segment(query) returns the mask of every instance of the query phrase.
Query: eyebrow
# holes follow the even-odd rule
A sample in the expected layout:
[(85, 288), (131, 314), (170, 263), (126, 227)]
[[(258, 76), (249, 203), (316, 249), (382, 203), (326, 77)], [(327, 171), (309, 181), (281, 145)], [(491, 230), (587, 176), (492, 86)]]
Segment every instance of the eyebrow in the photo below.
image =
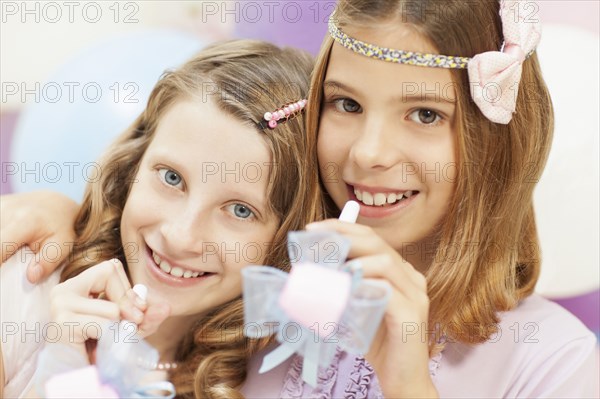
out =
[(323, 88), (325, 91), (328, 87), (339, 88), (352, 94), (356, 95), (361, 94), (349, 86), (346, 85), (340, 82), (333, 80), (326, 80), (323, 84)]
[(404, 94), (395, 98), (402, 102), (407, 103), (424, 103), (428, 102), (441, 103), (445, 103), (450, 105), (455, 106), (457, 100), (452, 100), (445, 98), (444, 94), (436, 93), (427, 93), (423, 94), (414, 94), (406, 95)]
[[(442, 90), (434, 92), (403, 94), (394, 97), (393, 100), (404, 103), (425, 103), (429, 102), (440, 103), (445, 103), (454, 106), (456, 105), (456, 100), (447, 99)], [(323, 87), (325, 91), (329, 87), (339, 88), (354, 95), (360, 95), (360, 92), (347, 85), (335, 80), (328, 80), (323, 83)]]

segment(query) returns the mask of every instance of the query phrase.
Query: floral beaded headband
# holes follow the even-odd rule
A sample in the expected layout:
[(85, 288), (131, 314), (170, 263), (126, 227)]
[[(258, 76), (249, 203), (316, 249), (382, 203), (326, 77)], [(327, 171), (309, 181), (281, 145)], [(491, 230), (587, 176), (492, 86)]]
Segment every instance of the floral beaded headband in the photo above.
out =
[(500, 14), (503, 28), (504, 42), (500, 51), (490, 51), (478, 54), (471, 58), (413, 52), (382, 47), (355, 39), (344, 33), (335, 23), (334, 12), (329, 19), (329, 33), (336, 42), (355, 53), (378, 60), (395, 63), (419, 66), (455, 69), (468, 69), (472, 98), (483, 114), (493, 123), (508, 124), (512, 118), (516, 105), (516, 95), (522, 72), (522, 64), (535, 50), (540, 40), (541, 30), (539, 19), (532, 20), (525, 11), (519, 9), (526, 4), (518, 1), (500, 0)]
[(267, 128), (271, 129), (275, 129), (278, 124), (284, 123), (291, 119), (295, 118), (302, 113), (307, 103), (307, 99), (301, 99), (301, 100), (291, 103), (285, 105), (280, 108), (270, 112), (266, 112), (263, 117), (263, 119), (258, 124), (259, 129), (263, 130)]

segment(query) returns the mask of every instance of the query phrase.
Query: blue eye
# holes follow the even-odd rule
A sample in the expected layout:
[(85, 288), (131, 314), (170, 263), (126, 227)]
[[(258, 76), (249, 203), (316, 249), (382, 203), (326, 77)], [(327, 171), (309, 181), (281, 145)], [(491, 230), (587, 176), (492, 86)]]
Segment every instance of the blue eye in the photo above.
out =
[(162, 168), (158, 170), (158, 171), (162, 179), (166, 184), (177, 187), (181, 185), (182, 185), (182, 179), (180, 175), (172, 170), (166, 168)]
[(244, 218), (248, 218), (252, 216), (253, 212), (248, 208), (247, 207), (240, 204), (235, 204), (234, 208), (234, 212), (237, 217)]
[(236, 217), (242, 219), (249, 219), (255, 217), (256, 217), (254, 213), (248, 206), (241, 204), (233, 204), (229, 206), (228, 207)]
[(347, 113), (356, 113), (360, 111), (361, 110), (361, 106), (355, 101), (351, 99), (347, 98), (342, 98), (332, 101), (335, 105), (337, 111)]

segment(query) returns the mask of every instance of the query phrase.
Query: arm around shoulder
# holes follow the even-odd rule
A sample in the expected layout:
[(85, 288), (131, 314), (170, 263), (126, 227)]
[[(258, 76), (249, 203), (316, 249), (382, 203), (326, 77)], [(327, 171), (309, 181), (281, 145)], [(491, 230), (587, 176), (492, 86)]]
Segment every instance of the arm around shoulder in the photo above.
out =
[(25, 245), (29, 246), (34, 252), (44, 254), (43, 248), (47, 246), (54, 248), (59, 247), (59, 255), (51, 257), (38, 256), (35, 263), (29, 266), (24, 265), (28, 270), (27, 275), (30, 282), (38, 283), (51, 274), (67, 257), (70, 253), (75, 236), (73, 224), (80, 207), (76, 202), (61, 194), (49, 191), (34, 192), (13, 194), (0, 196), (0, 239), (3, 245), (0, 249), (0, 258), (3, 263)]

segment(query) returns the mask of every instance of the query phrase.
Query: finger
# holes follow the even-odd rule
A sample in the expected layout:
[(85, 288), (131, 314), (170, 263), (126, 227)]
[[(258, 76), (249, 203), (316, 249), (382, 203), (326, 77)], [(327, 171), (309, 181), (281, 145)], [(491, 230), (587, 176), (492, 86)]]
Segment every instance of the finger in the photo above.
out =
[(307, 231), (323, 231), (321, 230), (334, 231), (343, 235), (351, 241), (350, 257), (356, 257), (369, 255), (377, 252), (388, 251), (395, 251), (368, 226), (339, 221), (335, 218), (320, 222), (312, 223), (306, 226)]
[(45, 239), (47, 234), (45, 230), (33, 227), (41, 225), (41, 223), (34, 214), (27, 209), (19, 206), (22, 200), (20, 194), (3, 196), (0, 202), (0, 240), (2, 244), (0, 250), (0, 257), (3, 262), (11, 256), (23, 246), (28, 245), (34, 251), (41, 240)]
[(375, 254), (387, 254), (388, 258), (384, 264), (392, 265), (406, 269), (407, 272), (414, 272), (419, 274), (409, 273), (411, 279), (416, 283), (421, 283), (421, 274), (392, 247), (368, 226), (343, 222), (336, 219), (330, 219), (320, 222), (312, 223), (307, 226), (307, 230), (324, 230), (335, 231), (345, 236), (351, 243), (351, 247), (348, 256), (351, 259), (371, 256)]
[(412, 265), (407, 261), (392, 247), (368, 226), (343, 222), (336, 219), (330, 219), (325, 221), (313, 223), (307, 225), (307, 230), (325, 230), (334, 231), (345, 236), (351, 243), (351, 247), (348, 256), (350, 258), (356, 258), (381, 253), (389, 254), (392, 258), (396, 259), (398, 263), (402, 263), (413, 269)]
[(150, 305), (148, 309), (145, 314), (143, 322), (139, 326), (138, 334), (142, 337), (148, 336), (156, 331), (160, 325), (170, 314), (170, 306), (165, 303)]
[(132, 287), (128, 277), (122, 264), (119, 260), (115, 259), (114, 260), (118, 262), (118, 267), (116, 267), (117, 276), (118, 276), (124, 288), (126, 286), (129, 291)]
[(352, 262), (358, 262), (362, 269), (363, 278), (383, 279), (389, 282), (393, 288), (401, 292), (407, 297), (423, 299), (421, 297), (427, 293), (427, 285), (425, 277), (420, 273), (411, 267), (403, 267), (397, 264), (397, 260), (402, 258), (387, 254), (380, 254), (356, 258)]
[(118, 303), (121, 299), (131, 287), (129, 283), (124, 287), (123, 281), (119, 273), (124, 273), (122, 264), (116, 259), (112, 259), (101, 263), (86, 270), (77, 276), (66, 281), (62, 284), (68, 289), (82, 296), (87, 296), (91, 294), (99, 294), (104, 293), (108, 299)]
[[(24, 244), (23, 239), (15, 232), (10, 230), (5, 232), (3, 227), (0, 252), (1, 258), (1, 262), (3, 263), (9, 258), (15, 254)], [(7, 237), (12, 237), (12, 241), (5, 241), (4, 239), (5, 235)]]
[(421, 333), (426, 333), (427, 327), (429, 309), (428, 302), (415, 301), (413, 298), (407, 298), (398, 291), (394, 291), (390, 297), (384, 319), (386, 327), (386, 334), (391, 340), (402, 339), (404, 343), (407, 340), (417, 341), (421, 339)]
[(329, 219), (321, 221), (311, 223), (305, 226), (306, 230), (310, 231), (331, 230), (339, 232), (341, 234), (367, 234), (373, 230), (369, 227), (358, 223), (352, 223), (341, 221), (337, 219)]
[(106, 300), (83, 297), (72, 295), (66, 295), (62, 297), (57, 297), (53, 303), (53, 308), (60, 312), (68, 311), (72, 313), (81, 314), (98, 317), (108, 320), (117, 321), (120, 319), (120, 307), (115, 303)]
[(59, 341), (64, 343), (73, 344), (82, 344), (88, 339), (99, 339), (103, 332), (110, 333), (110, 331), (116, 329), (111, 327), (116, 321), (92, 315), (67, 312), (63, 312), (53, 321), (53, 327), (59, 328)]
[[(39, 256), (40, 248), (45, 248), (48, 244), (63, 243), (74, 239), (74, 231), (71, 222), (78, 210), (78, 205), (66, 196), (48, 191), (3, 195), (0, 204), (0, 240), (3, 244), (0, 249), (0, 256), (2, 263), (9, 257), (14, 255), (17, 250), (24, 245), (29, 246), (36, 255), (37, 262), (33, 262), (28, 266), (27, 275), (30, 282), (35, 283), (47, 276), (61, 264), (68, 255), (70, 248), (62, 248), (62, 254), (52, 259), (45, 258)], [(53, 233), (58, 230), (60, 234)]]
[(131, 321), (137, 324), (141, 324), (144, 318), (144, 312), (138, 308), (133, 300), (127, 295), (122, 297), (118, 307), (119, 308), (120, 318)]
[(70, 255), (73, 244), (74, 243), (66, 241), (66, 236), (64, 239), (57, 235), (54, 235), (42, 241), (41, 245), (36, 245), (36, 252), (35, 261), (33, 261), (28, 265), (27, 272), (27, 277), (30, 282), (37, 283), (43, 280), (53, 273)]
[(2, 263), (11, 256), (21, 247), (27, 243), (32, 243), (36, 241), (36, 234), (40, 234), (38, 230), (32, 228), (30, 223), (25, 223), (26, 220), (31, 222), (35, 220), (27, 211), (18, 206), (20, 202), (19, 195), (14, 194), (12, 195), (2, 195), (0, 202), (0, 241), (2, 244), (0, 247), (0, 255)]
[(148, 306), (148, 305), (147, 301), (143, 299), (132, 289), (128, 289), (126, 293), (126, 296), (131, 303), (142, 312), (145, 312)]
[(51, 274), (53, 269), (53, 265), (45, 262), (38, 262), (34, 257), (28, 265), (27, 267), (26, 274), (28, 281), (33, 284), (36, 284), (42, 281)]

